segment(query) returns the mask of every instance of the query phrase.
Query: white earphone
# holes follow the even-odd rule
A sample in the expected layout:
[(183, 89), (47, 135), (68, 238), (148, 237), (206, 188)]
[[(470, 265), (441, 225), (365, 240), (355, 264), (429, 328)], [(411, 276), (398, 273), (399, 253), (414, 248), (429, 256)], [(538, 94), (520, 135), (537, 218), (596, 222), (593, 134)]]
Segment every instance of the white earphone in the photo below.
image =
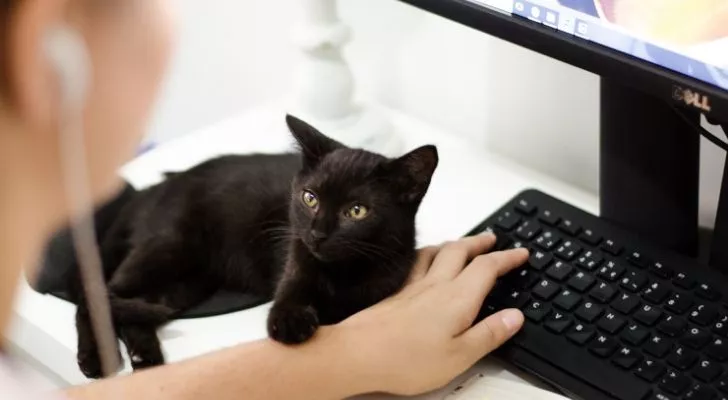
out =
[(70, 225), (84, 291), (94, 334), (98, 346), (103, 375), (108, 376), (112, 375), (117, 371), (120, 362), (117, 349), (118, 345), (113, 323), (93, 220), (94, 207), (89, 182), (89, 172), (86, 157), (83, 113), (91, 83), (91, 63), (86, 44), (81, 34), (67, 26), (59, 26), (48, 32), (43, 43), (45, 55), (52, 66), (57, 77), (60, 91), (60, 112), (58, 126), (61, 159), (66, 200), (70, 210)]
[(74, 109), (80, 108), (84, 102), (89, 89), (91, 69), (90, 58), (83, 37), (75, 30), (67, 26), (58, 26), (48, 32), (44, 40), (44, 53), (53, 67), (58, 77), (64, 106)]

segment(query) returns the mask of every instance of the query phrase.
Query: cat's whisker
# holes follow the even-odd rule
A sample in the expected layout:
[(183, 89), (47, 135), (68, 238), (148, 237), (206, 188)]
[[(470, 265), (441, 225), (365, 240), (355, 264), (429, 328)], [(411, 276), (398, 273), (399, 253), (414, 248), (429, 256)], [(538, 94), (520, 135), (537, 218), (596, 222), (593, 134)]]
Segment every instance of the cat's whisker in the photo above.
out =
[(399, 255), (397, 251), (383, 246), (379, 246), (375, 244), (358, 240), (351, 240), (350, 242), (355, 245), (359, 246), (376, 251), (381, 252), (390, 256), (395, 257)]
[(380, 265), (388, 270), (392, 268), (388, 262), (395, 260), (398, 256), (397, 252), (390, 249), (365, 242), (356, 240), (347, 240), (341, 242), (347, 249), (369, 258), (382, 259), (384, 262)]

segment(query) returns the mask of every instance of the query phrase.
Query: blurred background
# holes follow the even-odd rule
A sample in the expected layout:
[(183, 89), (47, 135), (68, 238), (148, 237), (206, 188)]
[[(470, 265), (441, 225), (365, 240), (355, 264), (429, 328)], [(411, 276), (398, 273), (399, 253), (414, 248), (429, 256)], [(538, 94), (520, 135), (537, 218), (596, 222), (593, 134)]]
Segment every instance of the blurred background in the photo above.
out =
[[(598, 76), (464, 27), (393, 0), (338, 0), (341, 18), (353, 29), (354, 39), (343, 52), (354, 73), (359, 97), (409, 114), (454, 135), (460, 135), (480, 146), (593, 192), (598, 191)], [(299, 52), (290, 39), (300, 11), (297, 0), (258, 1), (250, 0), (175, 0), (180, 22), (178, 49), (148, 136), (149, 141), (160, 143), (207, 126), (229, 116), (285, 97), (289, 92)], [(701, 208), (701, 225), (712, 225), (724, 157), (717, 148), (703, 145)], [(241, 132), (240, 135), (255, 135), (261, 132)]]

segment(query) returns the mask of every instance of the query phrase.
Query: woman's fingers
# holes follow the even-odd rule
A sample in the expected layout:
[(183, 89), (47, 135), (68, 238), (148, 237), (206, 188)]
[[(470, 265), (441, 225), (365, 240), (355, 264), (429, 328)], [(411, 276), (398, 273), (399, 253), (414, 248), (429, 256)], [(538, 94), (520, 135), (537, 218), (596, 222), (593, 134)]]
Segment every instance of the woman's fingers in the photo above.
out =
[(467, 263), (477, 256), (486, 252), (495, 244), (496, 238), (493, 234), (487, 233), (462, 239), (458, 241), (445, 244), (437, 254), (427, 275), (427, 279), (432, 279), (436, 281), (451, 280), (457, 277)]
[(496, 252), (476, 257), (452, 283), (451, 295), (457, 297), (458, 308), (460, 313), (459, 324), (460, 332), (470, 327), (483, 305), (487, 301), (486, 296), (490, 293), (497, 279), (524, 264), (528, 258), (528, 251), (524, 249), (513, 250)]
[(528, 260), (529, 254), (528, 250), (524, 249), (514, 249), (516, 250), (500, 251), (476, 257), (462, 272), (455, 280), (456, 291), (463, 293), (465, 298), (481, 303), (486, 296), (492, 289), (497, 279), (498, 278), (521, 266)]

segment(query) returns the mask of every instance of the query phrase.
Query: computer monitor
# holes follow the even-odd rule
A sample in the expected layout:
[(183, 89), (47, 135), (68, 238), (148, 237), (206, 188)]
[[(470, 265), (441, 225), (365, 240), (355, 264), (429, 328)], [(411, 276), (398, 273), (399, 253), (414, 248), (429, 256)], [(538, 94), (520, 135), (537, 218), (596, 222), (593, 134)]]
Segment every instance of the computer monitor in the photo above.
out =
[[(601, 216), (685, 254), (696, 256), (698, 251), (699, 136), (697, 132), (701, 114), (728, 127), (728, 1), (718, 0), (401, 0), (489, 34), (600, 75), (601, 79), (600, 212)], [(715, 236), (728, 242), (728, 190), (718, 214), (727, 221), (715, 227)], [(564, 107), (571, 107), (573, 103), (564, 98)], [(502, 58), (492, 62), (509, 62)]]

